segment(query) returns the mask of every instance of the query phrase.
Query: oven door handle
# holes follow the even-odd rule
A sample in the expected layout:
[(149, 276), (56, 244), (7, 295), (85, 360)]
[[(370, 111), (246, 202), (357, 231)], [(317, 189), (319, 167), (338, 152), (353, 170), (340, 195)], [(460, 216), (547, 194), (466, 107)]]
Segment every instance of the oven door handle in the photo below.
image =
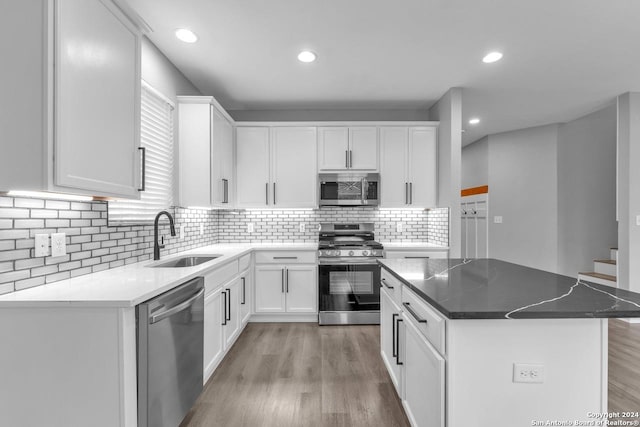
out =
[(328, 260), (321, 259), (318, 261), (319, 265), (325, 266), (329, 266), (333, 265), (337, 266), (354, 265), (354, 266), (361, 265), (378, 265), (378, 258), (374, 258), (372, 259), (364, 259), (355, 261), (340, 261), (333, 259), (326, 259)]

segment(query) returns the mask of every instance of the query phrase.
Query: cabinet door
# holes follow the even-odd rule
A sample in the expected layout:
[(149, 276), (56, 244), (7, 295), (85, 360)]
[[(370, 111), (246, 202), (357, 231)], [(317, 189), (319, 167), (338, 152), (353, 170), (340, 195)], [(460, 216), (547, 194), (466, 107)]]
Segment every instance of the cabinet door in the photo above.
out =
[(247, 270), (241, 274), (240, 279), (240, 288), (239, 290), (241, 323), (244, 325), (248, 322), (251, 316), (251, 309), (253, 300), (252, 296), (253, 280), (252, 282), (253, 275), (251, 270)]
[(269, 183), (269, 127), (237, 127), (236, 134), (237, 166), (236, 171), (236, 201), (237, 207), (267, 207), (270, 194)]
[(138, 149), (140, 138), (140, 36), (128, 19), (113, 5), (106, 2), (77, 0), (56, 2), (55, 67), (54, 145), (55, 157), (54, 164), (56, 185), (86, 190), (95, 194), (139, 198), (140, 172), (140, 156)]
[(223, 287), (223, 291), (227, 296), (222, 298), (226, 299), (225, 320), (223, 329), (225, 346), (225, 350), (231, 347), (239, 332), (240, 328), (241, 315), (240, 312), (240, 279), (237, 277)]
[(397, 365), (396, 354), (396, 345), (397, 341), (396, 332), (396, 323), (400, 310), (383, 288), (380, 293), (380, 313), (381, 355), (398, 394), (402, 398), (401, 377), (401, 365)]
[(369, 170), (373, 171), (378, 170), (378, 156), (379, 152), (378, 147), (377, 127), (349, 127), (350, 169), (359, 170)]
[(380, 176), (380, 187), (381, 207), (407, 207), (408, 199), (407, 158), (407, 145), (408, 131), (406, 127), (381, 127), (380, 132), (381, 147), (380, 154), (381, 161)]
[(218, 363), (222, 359), (224, 352), (223, 324), (224, 308), (224, 300), (222, 296), (222, 287), (206, 295), (204, 305), (204, 340), (203, 344), (204, 350), (204, 367), (203, 365), (204, 373), (203, 379), (205, 383), (210, 377)]
[(221, 165), (223, 185), (222, 198), (222, 203), (223, 207), (234, 206), (235, 195), (233, 190), (235, 186), (234, 178), (234, 163), (235, 165), (233, 150), (233, 126), (226, 118), (222, 123), (222, 152), (221, 157), (222, 165)]
[(296, 266), (292, 265), (286, 267), (285, 276), (286, 312), (305, 313), (313, 313), (317, 312), (318, 295), (317, 284), (318, 275), (316, 266)]
[(404, 338), (403, 354), (399, 356), (404, 365), (404, 385), (403, 406), (412, 426), (444, 427), (445, 405), (445, 361), (435, 349), (418, 330), (413, 324), (411, 319), (405, 318), (403, 322)]
[(280, 265), (271, 265), (267, 266), (255, 266), (255, 309), (257, 313), (280, 313), (285, 312), (285, 277), (284, 266)]
[(272, 147), (272, 196), (271, 200), (274, 207), (283, 208), (313, 208), (317, 206), (316, 139), (316, 127), (274, 127), (272, 131), (271, 143)]
[(436, 129), (429, 127), (409, 128), (409, 159), (410, 193), (409, 203), (411, 207), (432, 208), (436, 206), (437, 184), (437, 146)]
[(210, 107), (211, 121), (211, 144), (210, 159), (211, 171), (210, 175), (212, 195), (211, 193), (212, 206), (221, 206), (224, 198), (224, 174), (223, 169), (224, 161), (224, 124), (226, 120), (218, 110), (212, 106)]
[(210, 108), (209, 104), (193, 104), (183, 103), (178, 105), (179, 131), (179, 139), (180, 183), (180, 200), (182, 206), (192, 206), (207, 207), (211, 206), (211, 124)]
[(318, 168), (320, 171), (329, 170), (343, 170), (348, 168), (349, 132), (349, 128), (345, 127), (320, 127), (318, 130)]

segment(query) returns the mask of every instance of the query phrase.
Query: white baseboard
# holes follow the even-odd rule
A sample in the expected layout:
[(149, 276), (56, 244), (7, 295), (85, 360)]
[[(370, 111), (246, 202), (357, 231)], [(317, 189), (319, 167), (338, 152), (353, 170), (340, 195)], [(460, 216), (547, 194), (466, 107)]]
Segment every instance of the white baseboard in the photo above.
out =
[(265, 314), (261, 313), (259, 314), (252, 314), (249, 322), (257, 323), (282, 322), (307, 322), (318, 323), (318, 313), (304, 314)]
[(618, 320), (620, 320), (624, 321), (628, 323), (635, 324), (640, 323), (640, 318), (618, 318)]

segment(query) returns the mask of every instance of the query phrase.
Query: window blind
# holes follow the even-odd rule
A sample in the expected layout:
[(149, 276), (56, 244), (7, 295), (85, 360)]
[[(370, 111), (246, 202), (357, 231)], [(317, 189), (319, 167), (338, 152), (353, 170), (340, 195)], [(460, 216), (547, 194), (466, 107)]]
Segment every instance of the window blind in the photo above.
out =
[(173, 159), (174, 155), (173, 136), (173, 104), (163, 95), (143, 81), (141, 92), (141, 146), (146, 148), (146, 162), (145, 191), (141, 192), (141, 200), (118, 200), (109, 202), (109, 224), (147, 224), (152, 223), (157, 213), (168, 208), (173, 205)]

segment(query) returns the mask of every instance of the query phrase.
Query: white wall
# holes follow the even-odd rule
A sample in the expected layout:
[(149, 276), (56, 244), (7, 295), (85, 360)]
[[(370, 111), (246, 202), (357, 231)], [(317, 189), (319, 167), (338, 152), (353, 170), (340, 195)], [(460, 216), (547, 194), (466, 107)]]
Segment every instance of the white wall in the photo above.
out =
[(462, 153), (462, 181), (461, 185), (462, 189), (470, 188), (488, 185), (488, 151), (489, 137), (487, 136), (478, 141), (464, 147)]
[[(557, 206), (557, 155), (558, 125), (554, 124), (499, 134), (490, 136), (488, 150), (489, 161), (488, 165), (490, 209), (489, 234), (489, 252), (491, 257), (553, 272), (557, 272), (557, 231), (558, 227)], [(497, 215), (503, 217), (503, 223), (495, 224), (492, 218)]]
[(449, 237), (450, 257), (456, 258), (461, 256), (461, 221), (460, 217), (461, 163), (462, 148), (461, 144), (462, 126), (462, 88), (451, 88), (429, 111), (429, 119), (440, 121), (438, 133), (438, 207), (448, 207), (450, 220), (449, 231)]
[(200, 91), (194, 86), (156, 46), (145, 37), (143, 37), (141, 55), (141, 69), (142, 79), (173, 101), (176, 102), (176, 96), (183, 95), (201, 95)]
[(640, 93), (627, 93), (618, 97), (618, 126), (617, 131), (618, 165), (617, 211), (618, 217), (618, 286), (636, 292), (640, 292), (640, 228), (636, 223), (636, 216), (640, 214), (640, 160), (640, 101)]
[(616, 106), (613, 104), (608, 107), (560, 126), (558, 144), (558, 273), (576, 277), (578, 272), (593, 271), (593, 259), (609, 259), (609, 248), (617, 246), (616, 199), (615, 193), (616, 183)]
[(296, 110), (229, 110), (228, 113), (237, 121), (418, 121), (429, 120), (428, 110), (403, 110), (385, 109), (373, 110), (351, 109), (298, 109)]

